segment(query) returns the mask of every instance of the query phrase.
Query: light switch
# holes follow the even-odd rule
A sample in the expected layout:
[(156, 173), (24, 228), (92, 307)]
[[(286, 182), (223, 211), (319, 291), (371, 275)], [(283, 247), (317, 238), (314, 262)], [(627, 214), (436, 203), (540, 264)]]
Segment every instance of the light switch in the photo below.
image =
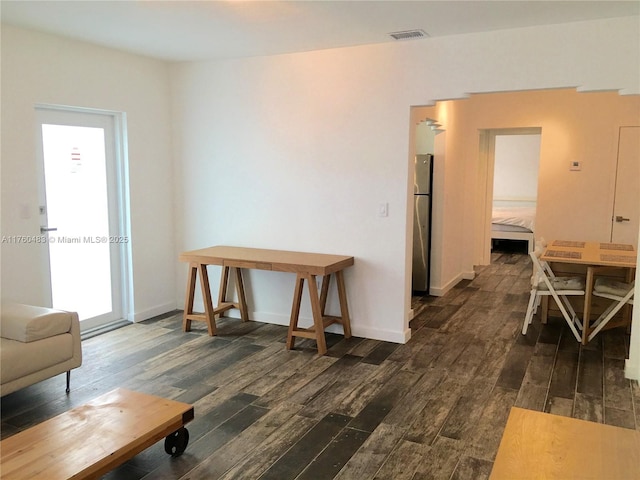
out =
[(388, 203), (380, 203), (378, 207), (378, 216), (381, 217), (387, 217), (388, 215)]

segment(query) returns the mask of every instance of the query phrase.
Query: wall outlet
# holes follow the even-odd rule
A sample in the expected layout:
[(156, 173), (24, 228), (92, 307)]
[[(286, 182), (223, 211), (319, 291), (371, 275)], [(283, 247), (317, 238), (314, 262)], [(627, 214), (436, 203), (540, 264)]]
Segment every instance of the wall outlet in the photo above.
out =
[(579, 161), (571, 161), (570, 164), (570, 171), (580, 171), (581, 169), (581, 162)]

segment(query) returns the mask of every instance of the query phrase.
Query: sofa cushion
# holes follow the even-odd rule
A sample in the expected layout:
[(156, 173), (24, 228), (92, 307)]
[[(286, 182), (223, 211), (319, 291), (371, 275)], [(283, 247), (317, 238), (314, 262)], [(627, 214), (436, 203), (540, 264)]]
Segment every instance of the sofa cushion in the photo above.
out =
[(3, 304), (0, 319), (0, 333), (3, 338), (14, 340), (27, 343), (70, 332), (71, 326), (72, 314), (69, 312), (42, 307), (19, 304)]
[(61, 363), (73, 357), (73, 336), (69, 334), (63, 334), (44, 339), (40, 341), (26, 343), (4, 338), (0, 338), (0, 375), (3, 385), (12, 381)]

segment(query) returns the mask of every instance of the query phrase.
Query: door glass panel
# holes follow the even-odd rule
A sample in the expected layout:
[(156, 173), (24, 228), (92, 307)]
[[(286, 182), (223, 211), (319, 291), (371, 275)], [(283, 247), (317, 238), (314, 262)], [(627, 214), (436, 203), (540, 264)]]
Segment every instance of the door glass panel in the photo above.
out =
[(98, 316), (112, 311), (111, 265), (109, 237), (109, 219), (104, 128), (43, 124), (42, 130), (46, 203), (48, 227), (58, 229), (49, 233), (49, 244), (52, 294), (52, 307), (59, 309), (77, 311), (81, 320)]

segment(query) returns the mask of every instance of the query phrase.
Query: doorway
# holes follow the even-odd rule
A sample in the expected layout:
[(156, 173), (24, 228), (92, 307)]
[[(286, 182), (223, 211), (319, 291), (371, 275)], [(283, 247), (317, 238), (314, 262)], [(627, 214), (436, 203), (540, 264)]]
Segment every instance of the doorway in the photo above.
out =
[(122, 320), (125, 310), (125, 253), (129, 240), (125, 230), (123, 192), (122, 160), (120, 148), (122, 133), (118, 128), (122, 124), (115, 114), (81, 110), (38, 107), (36, 111), (39, 137), (39, 156), (41, 172), (41, 189), (39, 207), (42, 235), (47, 237), (45, 288), (50, 295), (49, 303), (53, 308), (78, 312), (83, 333)]
[[(491, 129), (480, 130), (480, 156), (482, 168), (479, 180), (485, 193), (484, 200), (478, 207), (482, 209), (478, 217), (483, 223), (481, 230), (483, 234), (482, 241), (477, 243), (481, 249), (480, 256), (483, 264), (487, 265), (491, 263), (492, 240), (494, 236), (502, 240), (523, 242), (523, 247), (527, 250), (529, 241), (533, 242), (535, 223), (535, 211), (537, 199), (537, 186), (540, 155), (541, 127), (523, 128)], [(502, 224), (496, 225), (497, 233), (493, 233), (492, 219), (495, 211), (507, 220)]]

